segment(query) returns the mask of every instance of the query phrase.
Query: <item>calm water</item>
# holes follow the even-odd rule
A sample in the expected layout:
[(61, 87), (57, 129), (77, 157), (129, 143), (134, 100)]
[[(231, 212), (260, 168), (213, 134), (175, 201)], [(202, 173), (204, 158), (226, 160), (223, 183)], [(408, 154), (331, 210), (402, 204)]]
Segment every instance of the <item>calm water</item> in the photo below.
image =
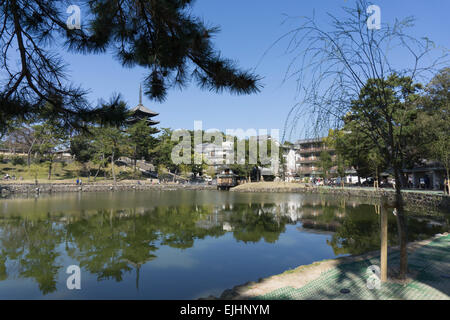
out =
[[(210, 295), (219, 295), (225, 289), (319, 260), (360, 253), (379, 248), (379, 216), (374, 205), (363, 204), (357, 200), (352, 201), (315, 195), (264, 193), (238, 193), (211, 191), (150, 191), (142, 192), (65, 194), (0, 200), (0, 298), (101, 299), (193, 299)], [(437, 215), (432, 218), (408, 218), (410, 240), (425, 238), (448, 229), (448, 216)], [(68, 290), (66, 286), (68, 265), (78, 265), (81, 269), (81, 290)], [(389, 217), (389, 244), (395, 244), (397, 235), (395, 215)]]

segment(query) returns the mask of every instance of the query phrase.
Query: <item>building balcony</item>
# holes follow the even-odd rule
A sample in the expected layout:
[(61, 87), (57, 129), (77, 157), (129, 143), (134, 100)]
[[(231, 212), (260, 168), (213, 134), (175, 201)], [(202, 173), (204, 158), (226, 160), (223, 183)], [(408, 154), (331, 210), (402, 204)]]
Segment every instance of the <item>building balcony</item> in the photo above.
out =
[(314, 163), (320, 160), (320, 159), (316, 157), (313, 157), (309, 158), (304, 158), (297, 161), (297, 163), (305, 164), (306, 163)]
[(301, 154), (311, 153), (316, 152), (320, 152), (328, 150), (328, 148), (324, 147), (316, 147), (314, 148), (310, 148), (300, 149), (299, 152)]

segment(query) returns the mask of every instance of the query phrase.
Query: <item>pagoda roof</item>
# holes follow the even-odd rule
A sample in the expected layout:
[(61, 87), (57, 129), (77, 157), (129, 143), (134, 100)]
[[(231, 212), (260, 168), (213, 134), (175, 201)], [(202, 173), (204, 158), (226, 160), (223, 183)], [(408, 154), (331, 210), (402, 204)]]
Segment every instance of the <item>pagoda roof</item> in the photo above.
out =
[(132, 117), (128, 119), (127, 118), (126, 122), (131, 123), (133, 124), (138, 122), (142, 120), (146, 121), (149, 125), (155, 125), (160, 123), (159, 121), (155, 121), (150, 119), (145, 119), (137, 117)]
[(151, 117), (159, 115), (160, 114), (149, 109), (143, 105), (142, 104), (138, 104), (138, 105), (130, 110), (130, 112), (135, 113), (139, 112), (142, 113), (143, 113)]
[(159, 121), (147, 120), (147, 122), (151, 125), (155, 125), (161, 123)]

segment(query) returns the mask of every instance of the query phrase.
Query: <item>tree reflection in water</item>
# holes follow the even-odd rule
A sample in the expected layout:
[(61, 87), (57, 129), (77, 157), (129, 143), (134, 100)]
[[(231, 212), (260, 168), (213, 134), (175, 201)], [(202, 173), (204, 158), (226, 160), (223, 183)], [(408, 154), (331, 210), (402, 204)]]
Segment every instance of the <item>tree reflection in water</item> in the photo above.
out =
[[(315, 197), (297, 202), (244, 202), (216, 204), (195, 204), (159, 205), (151, 208), (99, 209), (92, 211), (81, 210), (75, 214), (49, 213), (24, 213), (12, 215), (4, 214), (0, 216), (0, 281), (16, 278), (29, 278), (37, 283), (42, 294), (47, 294), (57, 290), (58, 273), (65, 271), (60, 256), (65, 255), (76, 261), (82, 269), (96, 276), (97, 281), (112, 280), (119, 282), (123, 280), (125, 274), (135, 270), (137, 288), (139, 284), (139, 273), (141, 266), (157, 258), (159, 248), (166, 246), (183, 250), (195, 246), (195, 241), (208, 237), (219, 238), (231, 231), (234, 240), (245, 243), (255, 243), (259, 242), (276, 243), (288, 224), (298, 224), (299, 232), (327, 232), (332, 235), (327, 242), (336, 255), (345, 254), (359, 254), (380, 248), (380, 227), (379, 218), (374, 205), (362, 204), (355, 201)], [(410, 218), (408, 221), (409, 237), (411, 241), (428, 237), (436, 233), (448, 230), (448, 223), (432, 223), (426, 218)], [(397, 230), (395, 218), (391, 213), (388, 218), (388, 233), (389, 245), (397, 244)]]

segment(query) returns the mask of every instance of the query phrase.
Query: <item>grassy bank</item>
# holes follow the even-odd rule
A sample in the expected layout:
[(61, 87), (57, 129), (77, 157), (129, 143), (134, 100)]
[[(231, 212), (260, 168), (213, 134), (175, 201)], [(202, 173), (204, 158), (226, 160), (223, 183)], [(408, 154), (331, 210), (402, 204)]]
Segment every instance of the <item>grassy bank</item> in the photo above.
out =
[[(39, 183), (72, 183), (78, 178), (82, 178), (84, 183), (88, 181), (88, 176), (85, 169), (79, 163), (75, 162), (65, 163), (67, 162), (54, 162), (52, 166), (52, 173), (50, 181), (48, 178), (48, 173), (49, 169), (48, 164), (44, 163), (38, 164), (32, 164), (29, 168), (25, 163), (24, 165), (18, 164), (15, 165), (9, 162), (7, 163), (0, 163), (0, 176), (2, 184), (15, 183), (34, 183), (36, 177)], [(134, 177), (139, 178), (140, 172), (135, 173), (133, 169), (125, 166), (115, 166), (115, 171), (118, 179), (128, 179)], [(112, 182), (110, 164), (104, 171), (101, 169), (95, 181), (98, 182), (107, 181)], [(94, 169), (91, 169), (91, 176), (90, 180), (93, 181), (98, 168)], [(7, 180), (2, 178), (7, 174), (16, 178), (15, 180), (9, 179)]]

